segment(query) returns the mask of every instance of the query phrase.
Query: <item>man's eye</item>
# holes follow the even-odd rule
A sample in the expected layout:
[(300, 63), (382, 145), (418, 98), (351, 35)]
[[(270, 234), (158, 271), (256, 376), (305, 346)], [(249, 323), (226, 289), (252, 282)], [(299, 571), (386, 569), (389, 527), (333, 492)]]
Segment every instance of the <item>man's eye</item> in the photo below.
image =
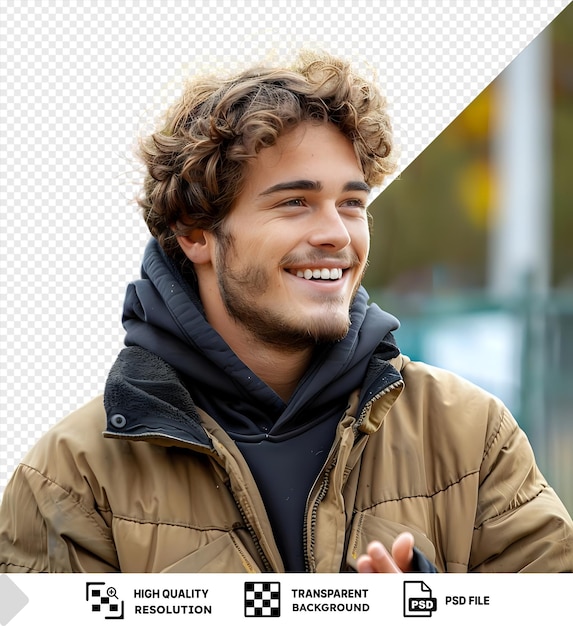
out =
[(304, 206), (304, 199), (300, 198), (292, 198), (281, 202), (281, 205), (284, 206), (300, 207)]
[(360, 208), (365, 208), (366, 206), (365, 202), (363, 200), (359, 199), (350, 199), (343, 202), (343, 205), (348, 206)]

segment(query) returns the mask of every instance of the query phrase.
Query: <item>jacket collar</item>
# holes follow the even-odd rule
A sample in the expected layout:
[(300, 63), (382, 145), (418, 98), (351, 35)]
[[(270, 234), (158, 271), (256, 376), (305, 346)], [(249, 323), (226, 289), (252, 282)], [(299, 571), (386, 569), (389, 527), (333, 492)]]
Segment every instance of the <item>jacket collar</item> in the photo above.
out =
[(103, 436), (152, 440), (165, 445), (196, 445), (212, 449), (211, 442), (200, 422), (200, 417), (188, 391), (182, 384), (175, 369), (156, 355), (140, 347), (135, 346), (123, 349), (111, 369), (107, 379), (104, 394), (104, 402), (107, 418), (107, 427)]
[[(208, 451), (213, 451), (212, 442), (202, 425), (199, 411), (177, 371), (160, 357), (136, 345), (122, 350), (110, 371), (104, 391), (104, 402), (107, 418), (105, 437), (141, 439), (159, 444), (200, 447)], [(368, 409), (374, 401), (384, 397), (389, 408), (401, 391), (404, 382), (399, 370), (404, 359), (400, 356), (389, 361), (383, 358), (386, 348), (381, 347), (371, 358), (359, 397), (357, 426), (360, 431), (369, 434), (377, 430), (387, 410), (377, 412), (373, 417)]]

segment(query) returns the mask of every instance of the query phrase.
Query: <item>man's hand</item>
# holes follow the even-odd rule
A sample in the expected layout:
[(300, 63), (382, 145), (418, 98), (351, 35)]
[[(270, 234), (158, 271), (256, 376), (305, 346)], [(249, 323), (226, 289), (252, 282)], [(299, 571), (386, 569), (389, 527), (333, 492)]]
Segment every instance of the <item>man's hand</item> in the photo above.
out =
[(390, 554), (387, 550), (380, 542), (376, 541), (371, 542), (367, 548), (367, 553), (360, 556), (357, 560), (357, 569), (359, 573), (393, 573), (406, 572), (410, 571), (413, 554), (414, 538), (412, 534), (406, 532), (399, 535), (395, 540), (392, 546), (392, 553)]

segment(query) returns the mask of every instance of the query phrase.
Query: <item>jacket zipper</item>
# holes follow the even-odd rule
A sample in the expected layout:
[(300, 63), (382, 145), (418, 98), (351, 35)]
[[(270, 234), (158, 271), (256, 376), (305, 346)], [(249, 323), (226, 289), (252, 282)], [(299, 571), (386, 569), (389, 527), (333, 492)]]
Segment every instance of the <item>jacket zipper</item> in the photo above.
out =
[(391, 383), (379, 392), (372, 397), (364, 406), (362, 410), (353, 427), (356, 432), (364, 420), (369, 409), (372, 404), (388, 393), (403, 385), (403, 380), (399, 379), (393, 383)]
[[(311, 534), (310, 545), (308, 550), (305, 549), (305, 572), (314, 572), (314, 554), (316, 520), (318, 506), (325, 496), (327, 492), (329, 484), (330, 474), (335, 464), (334, 460), (325, 471), (321, 487), (313, 505), (311, 513)], [(306, 520), (307, 515), (305, 513), (305, 522), (303, 528), (303, 544), (306, 548), (308, 535)], [(313, 564), (311, 568), (311, 560), (313, 561)]]
[(230, 489), (237, 507), (254, 544), (259, 555), (264, 565), (264, 571), (268, 572), (272, 572), (273, 570), (267, 557), (260, 543), (258, 536), (252, 527), (245, 512), (243, 507), (236, 497), (232, 489)]
[[(328, 490), (329, 485), (330, 475), (336, 463), (337, 451), (333, 450), (333, 460), (325, 470), (321, 486), (313, 505), (311, 513), (311, 536), (309, 549), (305, 551), (305, 572), (314, 572), (314, 553), (317, 511)], [(381, 390), (370, 399), (364, 406), (353, 427), (355, 435), (355, 441), (359, 434), (358, 428), (365, 418), (368, 411), (372, 404), (388, 393), (392, 391), (403, 384), (402, 379), (390, 384)], [(306, 513), (303, 531), (303, 543), (306, 548), (308, 535), (306, 520), (308, 513)]]

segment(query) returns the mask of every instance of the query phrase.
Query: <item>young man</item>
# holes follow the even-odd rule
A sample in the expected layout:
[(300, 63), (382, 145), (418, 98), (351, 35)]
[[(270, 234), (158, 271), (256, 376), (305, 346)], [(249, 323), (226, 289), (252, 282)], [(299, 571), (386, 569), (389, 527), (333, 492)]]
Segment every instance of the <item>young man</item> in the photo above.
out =
[(124, 310), (126, 345), (109, 374), (104, 395), (56, 424), (25, 458), (6, 489), (0, 515), (0, 567), (1, 571), (104, 572), (256, 572), (433, 571), (464, 572), (571, 571), (573, 567), (573, 522), (538, 470), (525, 435), (499, 400), (452, 374), (407, 359), (394, 343), (397, 320), (369, 302), (361, 283), (369, 252), (368, 194), (394, 167), (391, 129), (383, 96), (342, 61), (324, 56), (302, 55), (293, 69), (256, 68), (231, 79), (203, 78), (192, 81), (159, 130), (141, 144), (141, 155), (148, 171), (140, 203), (153, 237), (144, 254), (141, 279), (129, 285)]

